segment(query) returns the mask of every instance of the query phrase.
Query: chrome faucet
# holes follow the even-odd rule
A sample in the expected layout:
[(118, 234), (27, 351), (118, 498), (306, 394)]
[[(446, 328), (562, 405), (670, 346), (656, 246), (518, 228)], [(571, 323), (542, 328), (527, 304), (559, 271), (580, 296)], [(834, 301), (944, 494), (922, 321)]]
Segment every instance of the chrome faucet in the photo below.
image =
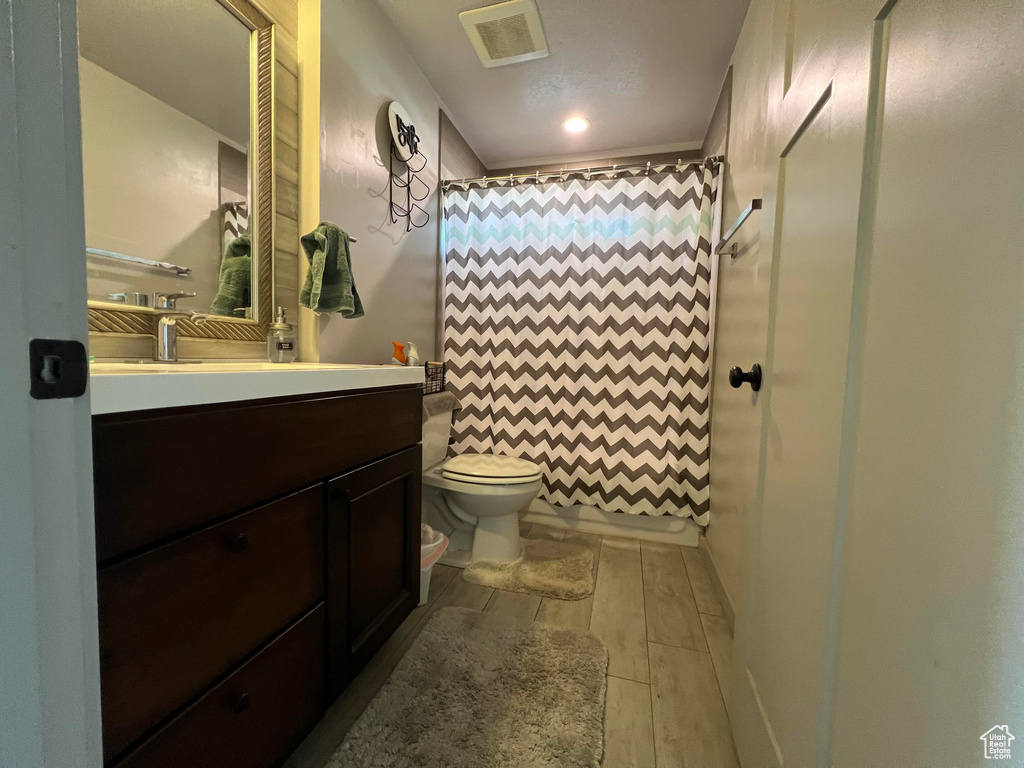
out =
[(175, 311), (167, 313), (158, 313), (156, 323), (153, 359), (158, 362), (177, 362), (177, 320), (181, 317), (191, 313)]
[(154, 347), (154, 360), (158, 362), (177, 362), (177, 321), (183, 317), (205, 319), (204, 315), (185, 310), (177, 310), (176, 305), (177, 299), (195, 297), (196, 293), (192, 292), (184, 293), (172, 293), (168, 294), (156, 292), (153, 296), (153, 304), (156, 309), (155, 313), (156, 321)]
[(122, 303), (131, 306), (148, 307), (150, 304), (150, 295), (146, 293), (140, 292), (124, 291), (126, 292), (110, 293), (106, 296), (108, 300), (115, 303)]
[(192, 298), (198, 295), (194, 292), (170, 293), (153, 292), (153, 306), (158, 309), (176, 309), (176, 300), (184, 298)]

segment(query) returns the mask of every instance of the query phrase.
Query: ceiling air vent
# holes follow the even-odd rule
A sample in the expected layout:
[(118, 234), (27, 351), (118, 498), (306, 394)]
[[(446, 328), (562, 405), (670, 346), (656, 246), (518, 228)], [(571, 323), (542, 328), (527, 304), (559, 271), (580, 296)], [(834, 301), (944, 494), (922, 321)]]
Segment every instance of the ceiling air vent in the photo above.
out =
[(490, 68), (547, 56), (548, 52), (538, 12), (534, 0), (511, 0), (502, 3), (460, 13), (459, 17), (483, 65)]

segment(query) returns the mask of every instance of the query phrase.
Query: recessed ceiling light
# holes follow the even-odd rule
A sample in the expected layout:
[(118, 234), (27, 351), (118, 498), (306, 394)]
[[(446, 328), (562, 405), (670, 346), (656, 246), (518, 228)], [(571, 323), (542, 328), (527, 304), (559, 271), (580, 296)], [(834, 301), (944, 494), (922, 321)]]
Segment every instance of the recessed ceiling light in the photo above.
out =
[(562, 127), (568, 132), (573, 133), (578, 133), (584, 131), (590, 127), (590, 121), (581, 117), (573, 117), (566, 120), (562, 123)]

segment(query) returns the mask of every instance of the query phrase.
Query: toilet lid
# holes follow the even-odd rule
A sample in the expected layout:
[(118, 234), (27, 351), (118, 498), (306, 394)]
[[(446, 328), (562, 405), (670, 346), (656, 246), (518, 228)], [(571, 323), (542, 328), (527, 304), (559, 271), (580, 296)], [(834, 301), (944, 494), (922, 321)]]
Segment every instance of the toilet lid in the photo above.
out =
[(493, 484), (511, 484), (532, 482), (541, 478), (541, 467), (528, 460), (507, 456), (487, 454), (463, 454), (447, 460), (442, 466), (442, 475), (451, 479), (470, 483)]

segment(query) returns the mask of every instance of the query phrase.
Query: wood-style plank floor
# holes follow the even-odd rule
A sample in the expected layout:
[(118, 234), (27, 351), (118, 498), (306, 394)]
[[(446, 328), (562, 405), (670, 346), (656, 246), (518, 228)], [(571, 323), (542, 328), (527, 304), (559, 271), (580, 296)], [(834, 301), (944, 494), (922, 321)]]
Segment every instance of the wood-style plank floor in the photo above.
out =
[(731, 655), (732, 639), (710, 578), (696, 549), (524, 524), (521, 532), (528, 537), (547, 537), (586, 544), (594, 549), (598, 564), (595, 595), (581, 601), (564, 601), (496, 590), (464, 582), (458, 569), (439, 564), (433, 568), (428, 604), (417, 607), (333, 706), (316, 729), (287, 762), (287, 768), (321, 768), (419, 634), (429, 617), (441, 607), (454, 606), (497, 612), (523, 619), (593, 631), (607, 645), (610, 654), (603, 768), (736, 768), (738, 764), (724, 704), (724, 682)]

